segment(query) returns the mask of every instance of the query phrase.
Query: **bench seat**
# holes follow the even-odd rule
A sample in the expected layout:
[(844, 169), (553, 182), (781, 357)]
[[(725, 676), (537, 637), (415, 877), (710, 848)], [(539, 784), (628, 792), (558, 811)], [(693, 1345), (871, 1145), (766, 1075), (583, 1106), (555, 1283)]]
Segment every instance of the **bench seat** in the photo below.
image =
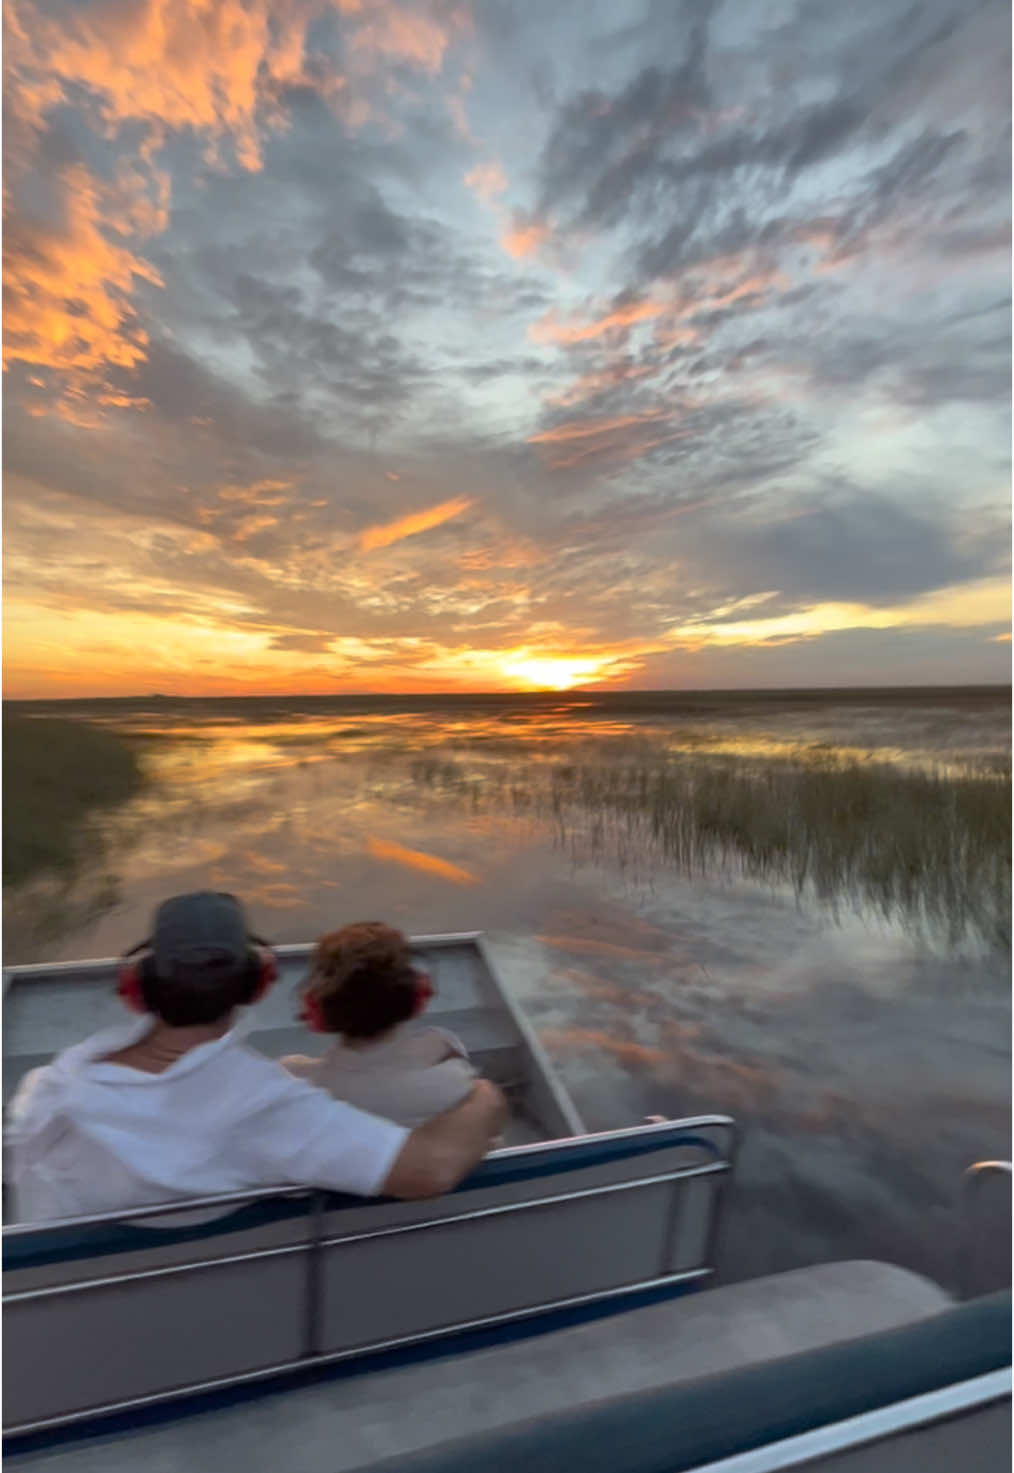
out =
[(284, 1468), (290, 1473), (342, 1473), (433, 1446), (445, 1438), (487, 1434), (527, 1418), (567, 1413), (612, 1398), (687, 1383), (703, 1376), (726, 1374), (932, 1317), (951, 1305), (947, 1294), (923, 1278), (894, 1266), (862, 1261), (818, 1266), (704, 1292), (462, 1355), (333, 1379), (154, 1426), (137, 1428), (25, 1455), (26, 1464), (56, 1473), (119, 1473), (142, 1467), (149, 1473), (241, 1467), (251, 1471)]

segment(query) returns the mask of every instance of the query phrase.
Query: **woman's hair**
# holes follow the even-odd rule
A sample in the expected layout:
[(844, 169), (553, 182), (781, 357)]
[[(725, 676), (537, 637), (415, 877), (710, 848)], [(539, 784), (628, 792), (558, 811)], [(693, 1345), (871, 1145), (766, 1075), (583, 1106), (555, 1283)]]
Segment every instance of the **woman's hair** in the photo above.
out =
[(255, 999), (260, 978), (261, 964), (256, 954), (251, 953), (244, 964), (228, 963), (175, 968), (172, 977), (159, 976), (152, 957), (145, 957), (139, 967), (139, 987), (146, 1009), (170, 1026), (183, 1027), (217, 1023), (238, 1007), (248, 1005)]
[(413, 965), (404, 934), (378, 921), (351, 924), (319, 938), (314, 955), (309, 990), (329, 1031), (357, 1039), (369, 1039), (379, 1036), (413, 1015), (417, 1007), (418, 975)]

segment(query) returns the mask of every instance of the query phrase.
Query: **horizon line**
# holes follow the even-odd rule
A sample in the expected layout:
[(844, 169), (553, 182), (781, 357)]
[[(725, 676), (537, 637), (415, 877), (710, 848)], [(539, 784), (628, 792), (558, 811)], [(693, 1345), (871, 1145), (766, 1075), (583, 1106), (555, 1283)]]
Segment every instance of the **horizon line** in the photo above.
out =
[(551, 697), (556, 699), (587, 696), (786, 694), (818, 692), (909, 691), (1012, 690), (1012, 681), (898, 683), (703, 687), (601, 687), (577, 686), (559, 690), (544, 688), (528, 690), (464, 690), (457, 688), (422, 691), (387, 690), (272, 692), (173, 694), (162, 692), (136, 692), (119, 695), (2, 696), (3, 704), (101, 701), (285, 700), (380, 699), (427, 699), (433, 697), (457, 697), (470, 699)]

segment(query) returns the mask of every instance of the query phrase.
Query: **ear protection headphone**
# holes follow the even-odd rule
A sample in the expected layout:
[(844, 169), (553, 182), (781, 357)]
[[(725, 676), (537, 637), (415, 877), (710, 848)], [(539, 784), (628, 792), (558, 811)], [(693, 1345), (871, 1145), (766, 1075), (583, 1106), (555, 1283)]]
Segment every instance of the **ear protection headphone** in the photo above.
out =
[[(145, 984), (156, 981), (155, 960), (151, 952), (152, 938), (148, 937), (125, 953), (118, 968), (117, 994), (130, 1010), (143, 1014), (149, 1011), (144, 999)], [(246, 994), (239, 1001), (238, 1005), (248, 1006), (254, 1004), (264, 996), (278, 976), (276, 959), (268, 943), (258, 936), (250, 936), (255, 945), (250, 948), (242, 977)], [(128, 960), (142, 952), (148, 953), (134, 961)]]

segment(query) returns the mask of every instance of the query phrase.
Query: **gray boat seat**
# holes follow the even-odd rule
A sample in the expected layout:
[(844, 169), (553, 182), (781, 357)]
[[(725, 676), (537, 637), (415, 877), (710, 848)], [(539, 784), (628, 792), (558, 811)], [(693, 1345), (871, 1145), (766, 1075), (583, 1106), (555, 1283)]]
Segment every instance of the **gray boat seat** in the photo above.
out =
[[(388, 1368), (314, 1385), (122, 1435), (101, 1435), (81, 1445), (30, 1455), (39, 1468), (87, 1473), (122, 1473), (139, 1466), (151, 1473), (236, 1466), (251, 1470), (284, 1468), (291, 1473), (345, 1473), (391, 1457), (391, 1467), (448, 1437), (499, 1436), (522, 1418), (567, 1416), (611, 1398), (659, 1393), (709, 1375), (717, 1379), (838, 1342), (932, 1319), (950, 1307), (949, 1296), (928, 1281), (900, 1268), (868, 1261), (823, 1265), (683, 1297), (527, 1339), (426, 1362)], [(486, 1468), (485, 1454), (475, 1462), (449, 1463), (448, 1468)], [(580, 1460), (552, 1466), (585, 1470)]]
[[(691, 1473), (763, 1448), (772, 1456), (763, 1467), (852, 1468), (870, 1473), (921, 1469), (941, 1473), (1007, 1473), (1010, 1463), (1011, 1293), (1004, 1292), (941, 1310), (899, 1327), (712, 1375), (608, 1397), (439, 1444), (418, 1453), (361, 1464), (361, 1473), (536, 1473), (575, 1469), (583, 1473)], [(953, 1394), (949, 1414), (910, 1402), (947, 1389)], [(820, 1430), (825, 1432), (806, 1446), (776, 1447)], [(885, 1417), (873, 1425), (868, 1413), (894, 1408), (895, 1424)], [(908, 1402), (903, 1418), (898, 1426), (899, 1404)], [(953, 1396), (960, 1387), (964, 1405)]]

